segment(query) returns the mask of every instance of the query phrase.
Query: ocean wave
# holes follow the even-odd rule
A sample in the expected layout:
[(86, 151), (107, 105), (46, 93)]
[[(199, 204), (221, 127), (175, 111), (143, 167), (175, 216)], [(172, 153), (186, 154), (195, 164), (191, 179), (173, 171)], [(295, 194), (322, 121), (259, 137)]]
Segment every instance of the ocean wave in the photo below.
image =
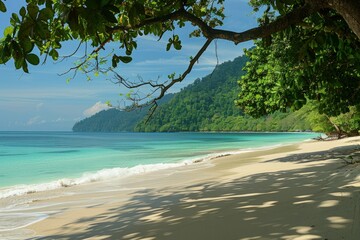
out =
[(176, 163), (163, 163), (142, 165), (138, 165), (133, 167), (123, 168), (115, 168), (103, 169), (95, 172), (91, 172), (85, 173), (80, 177), (76, 178), (65, 178), (45, 183), (24, 185), (19, 185), (13, 186), (8, 188), (0, 189), (0, 199), (34, 193), (52, 190), (69, 187), (94, 182), (102, 181), (106, 180), (124, 178), (135, 175), (153, 172), (166, 169), (179, 167), (201, 162), (217, 157), (224, 155), (225, 154), (218, 154), (215, 156), (208, 156), (184, 161)]
[(106, 180), (124, 178), (135, 175), (147, 173), (173, 168), (204, 162), (208, 162), (210, 160), (226, 156), (260, 150), (264, 150), (282, 146), (283, 144), (256, 148), (249, 148), (232, 151), (209, 154), (205, 156), (197, 157), (176, 163), (164, 163), (141, 165), (125, 168), (112, 168), (104, 169), (94, 172), (84, 173), (81, 177), (75, 178), (65, 178), (45, 183), (24, 185), (18, 185), (0, 190), (0, 199), (46, 191), (75, 186), (78, 185)]
[(65, 178), (45, 183), (26, 185), (18, 185), (8, 188), (0, 190), (0, 199), (27, 194), (58, 189), (68, 187), (94, 182), (116, 178), (120, 178), (145, 173), (176, 167), (181, 166), (186, 164), (184, 163), (171, 163), (167, 164), (159, 163), (161, 164), (139, 165), (134, 167), (126, 168), (117, 168), (103, 169), (96, 172), (90, 173), (84, 173), (81, 177), (75, 178)]

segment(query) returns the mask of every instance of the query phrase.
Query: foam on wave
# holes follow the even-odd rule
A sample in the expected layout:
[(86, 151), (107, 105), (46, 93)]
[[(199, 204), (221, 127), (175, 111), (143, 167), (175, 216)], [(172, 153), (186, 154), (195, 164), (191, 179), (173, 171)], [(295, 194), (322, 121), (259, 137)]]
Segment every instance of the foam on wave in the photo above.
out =
[(163, 163), (142, 165), (138, 165), (133, 167), (125, 168), (115, 168), (103, 169), (95, 172), (85, 173), (80, 177), (76, 178), (65, 178), (45, 183), (24, 185), (18, 185), (8, 188), (0, 189), (0, 199), (27, 194), (58, 189), (61, 188), (74, 186), (88, 183), (95, 182), (117, 178), (123, 178), (131, 176), (140, 174), (153, 172), (161, 170), (183, 166), (199, 162), (205, 160), (205, 158), (199, 159), (187, 160), (182, 162), (176, 163)]
[(115, 168), (103, 169), (95, 172), (89, 173), (84, 173), (81, 177), (77, 178), (65, 178), (45, 183), (38, 184), (24, 185), (18, 185), (8, 188), (0, 189), (0, 199), (34, 193), (58, 189), (61, 188), (74, 186), (88, 183), (101, 181), (108, 180), (116, 178), (123, 178), (131, 176), (140, 174), (153, 172), (166, 169), (179, 167), (206, 161), (217, 158), (256, 150), (263, 150), (273, 148), (281, 145), (276, 145), (276, 146), (256, 148), (242, 149), (237, 151), (233, 151), (210, 154), (204, 157), (199, 157), (191, 159), (176, 163), (163, 163), (142, 165), (138, 165), (133, 167), (125, 168)]

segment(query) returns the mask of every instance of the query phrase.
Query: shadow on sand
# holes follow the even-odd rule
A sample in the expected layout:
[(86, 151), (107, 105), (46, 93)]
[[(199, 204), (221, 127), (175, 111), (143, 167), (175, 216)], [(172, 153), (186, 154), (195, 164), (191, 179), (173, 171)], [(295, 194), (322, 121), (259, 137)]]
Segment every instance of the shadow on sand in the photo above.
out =
[[(354, 153), (358, 145), (354, 145), (350, 147), (337, 148), (327, 151), (308, 154), (294, 154), (284, 158), (271, 160), (275, 162), (291, 161), (300, 164), (315, 162), (312, 166), (295, 170), (274, 172), (270, 173), (253, 175), (228, 182), (209, 182), (199, 185), (193, 185), (176, 189), (169, 188), (159, 189), (151, 189), (135, 192), (127, 203), (121, 207), (112, 209), (94, 218), (80, 218), (77, 223), (86, 224), (87, 228), (74, 234), (54, 235), (35, 239), (126, 239), (138, 240), (163, 239), (179, 239), (183, 240), (202, 239), (226, 240), (239, 239), (247, 240), (262, 239), (302, 239), (355, 240), (360, 239), (360, 187), (350, 185), (355, 179), (358, 166), (346, 166), (340, 163), (344, 156)], [(323, 159), (332, 159), (333, 161), (323, 163)], [(64, 230), (70, 226), (63, 226)]]

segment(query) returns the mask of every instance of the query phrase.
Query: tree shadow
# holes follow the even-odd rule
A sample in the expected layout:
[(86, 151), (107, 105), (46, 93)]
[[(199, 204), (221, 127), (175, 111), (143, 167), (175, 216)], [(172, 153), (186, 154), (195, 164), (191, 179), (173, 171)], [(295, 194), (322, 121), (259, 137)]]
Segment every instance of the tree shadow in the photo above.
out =
[[(102, 239), (148, 240), (155, 239), (224, 239), (228, 240), (237, 239), (249, 240), (260, 239), (342, 239), (351, 240), (360, 239), (360, 185), (349, 185), (354, 181), (356, 174), (352, 174), (353, 167), (338, 164), (344, 155), (353, 153), (357, 146), (338, 148), (327, 151), (308, 154), (295, 154), (285, 158), (276, 159), (271, 161), (293, 161), (299, 164), (303, 164), (310, 161), (318, 161), (319, 163), (306, 168), (284, 171), (257, 174), (225, 182), (212, 181), (205, 184), (190, 185), (184, 188), (178, 188), (148, 189), (135, 192), (127, 203), (120, 207), (110, 209), (94, 218), (80, 218), (75, 224), (83, 223), (88, 227), (80, 232), (39, 237), (32, 239), (83, 239), (87, 238)], [(319, 162), (325, 158), (336, 160), (329, 163)]]
[(296, 154), (292, 154), (289, 156), (284, 157), (275, 159), (272, 159), (265, 162), (293, 162), (301, 164), (302, 163), (307, 163), (311, 162), (322, 161), (326, 159), (338, 159), (343, 160), (346, 156), (353, 155), (360, 156), (360, 145), (351, 145), (347, 146), (337, 147), (330, 149), (332, 150), (325, 151), (321, 151), (306, 153)]

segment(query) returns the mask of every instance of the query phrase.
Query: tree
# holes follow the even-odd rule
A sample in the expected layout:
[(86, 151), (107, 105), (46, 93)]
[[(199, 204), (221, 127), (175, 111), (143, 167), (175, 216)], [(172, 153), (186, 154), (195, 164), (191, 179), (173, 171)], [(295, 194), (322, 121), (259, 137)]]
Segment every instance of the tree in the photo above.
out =
[[(12, 14), (11, 25), (5, 30), (4, 37), (0, 43), (0, 63), (6, 63), (10, 58), (14, 59), (15, 67), (28, 73), (28, 64), (38, 65), (40, 61), (39, 55), (51, 56), (56, 61), (59, 57), (58, 51), (62, 42), (74, 39), (84, 42), (90, 42), (93, 49), (72, 71), (106, 71), (99, 66), (106, 60), (98, 55), (109, 42), (116, 42), (126, 53), (113, 53), (111, 57), (112, 68), (106, 70), (114, 71), (120, 62), (130, 62), (132, 53), (137, 46), (135, 39), (142, 35), (153, 35), (161, 38), (165, 33), (184, 26), (187, 21), (197, 27), (190, 35), (196, 37), (203, 36), (205, 40), (204, 44), (190, 61), (187, 69), (180, 75), (170, 74), (168, 81), (162, 82), (154, 81), (146, 82), (141, 80), (133, 83), (126, 80), (116, 73), (117, 83), (122, 84), (129, 88), (136, 88), (147, 85), (153, 87), (152, 100), (146, 103), (157, 106), (157, 101), (162, 98), (168, 89), (185, 78), (213, 40), (220, 39), (231, 41), (236, 44), (253, 39), (264, 38), (278, 32), (282, 32), (294, 25), (301, 25), (307, 22), (307, 18), (319, 13), (333, 11), (340, 17), (359, 39), (360, 35), (360, 2), (356, 0), (250, 0), (254, 7), (269, 6), (265, 11), (265, 16), (270, 7), (278, 11), (278, 16), (272, 21), (263, 21), (259, 27), (242, 32), (235, 32), (218, 28), (224, 18), (222, 4), (225, 0), (102, 0), (27, 0), (27, 4), (17, 13)], [(181, 40), (175, 34), (168, 42), (166, 49), (173, 47), (177, 50), (181, 50)], [(135, 105), (141, 105), (142, 97), (135, 92), (128, 97), (134, 100)], [(4, 1), (0, 0), (0, 11), (5, 12), (7, 7)]]
[(308, 100), (316, 100), (319, 112), (331, 116), (335, 116), (349, 111), (350, 106), (358, 105), (360, 101), (360, 41), (351, 31), (341, 17), (334, 11), (323, 11), (312, 15), (304, 20), (303, 24), (291, 27), (285, 31), (272, 35), (272, 44), (267, 44), (266, 39), (256, 41), (256, 47), (246, 52), (250, 60), (245, 69), (247, 73), (239, 82), (241, 90), (237, 104), (244, 108), (245, 112), (253, 116), (261, 116), (279, 110), (286, 110), (289, 106), (296, 110), (301, 108)]

